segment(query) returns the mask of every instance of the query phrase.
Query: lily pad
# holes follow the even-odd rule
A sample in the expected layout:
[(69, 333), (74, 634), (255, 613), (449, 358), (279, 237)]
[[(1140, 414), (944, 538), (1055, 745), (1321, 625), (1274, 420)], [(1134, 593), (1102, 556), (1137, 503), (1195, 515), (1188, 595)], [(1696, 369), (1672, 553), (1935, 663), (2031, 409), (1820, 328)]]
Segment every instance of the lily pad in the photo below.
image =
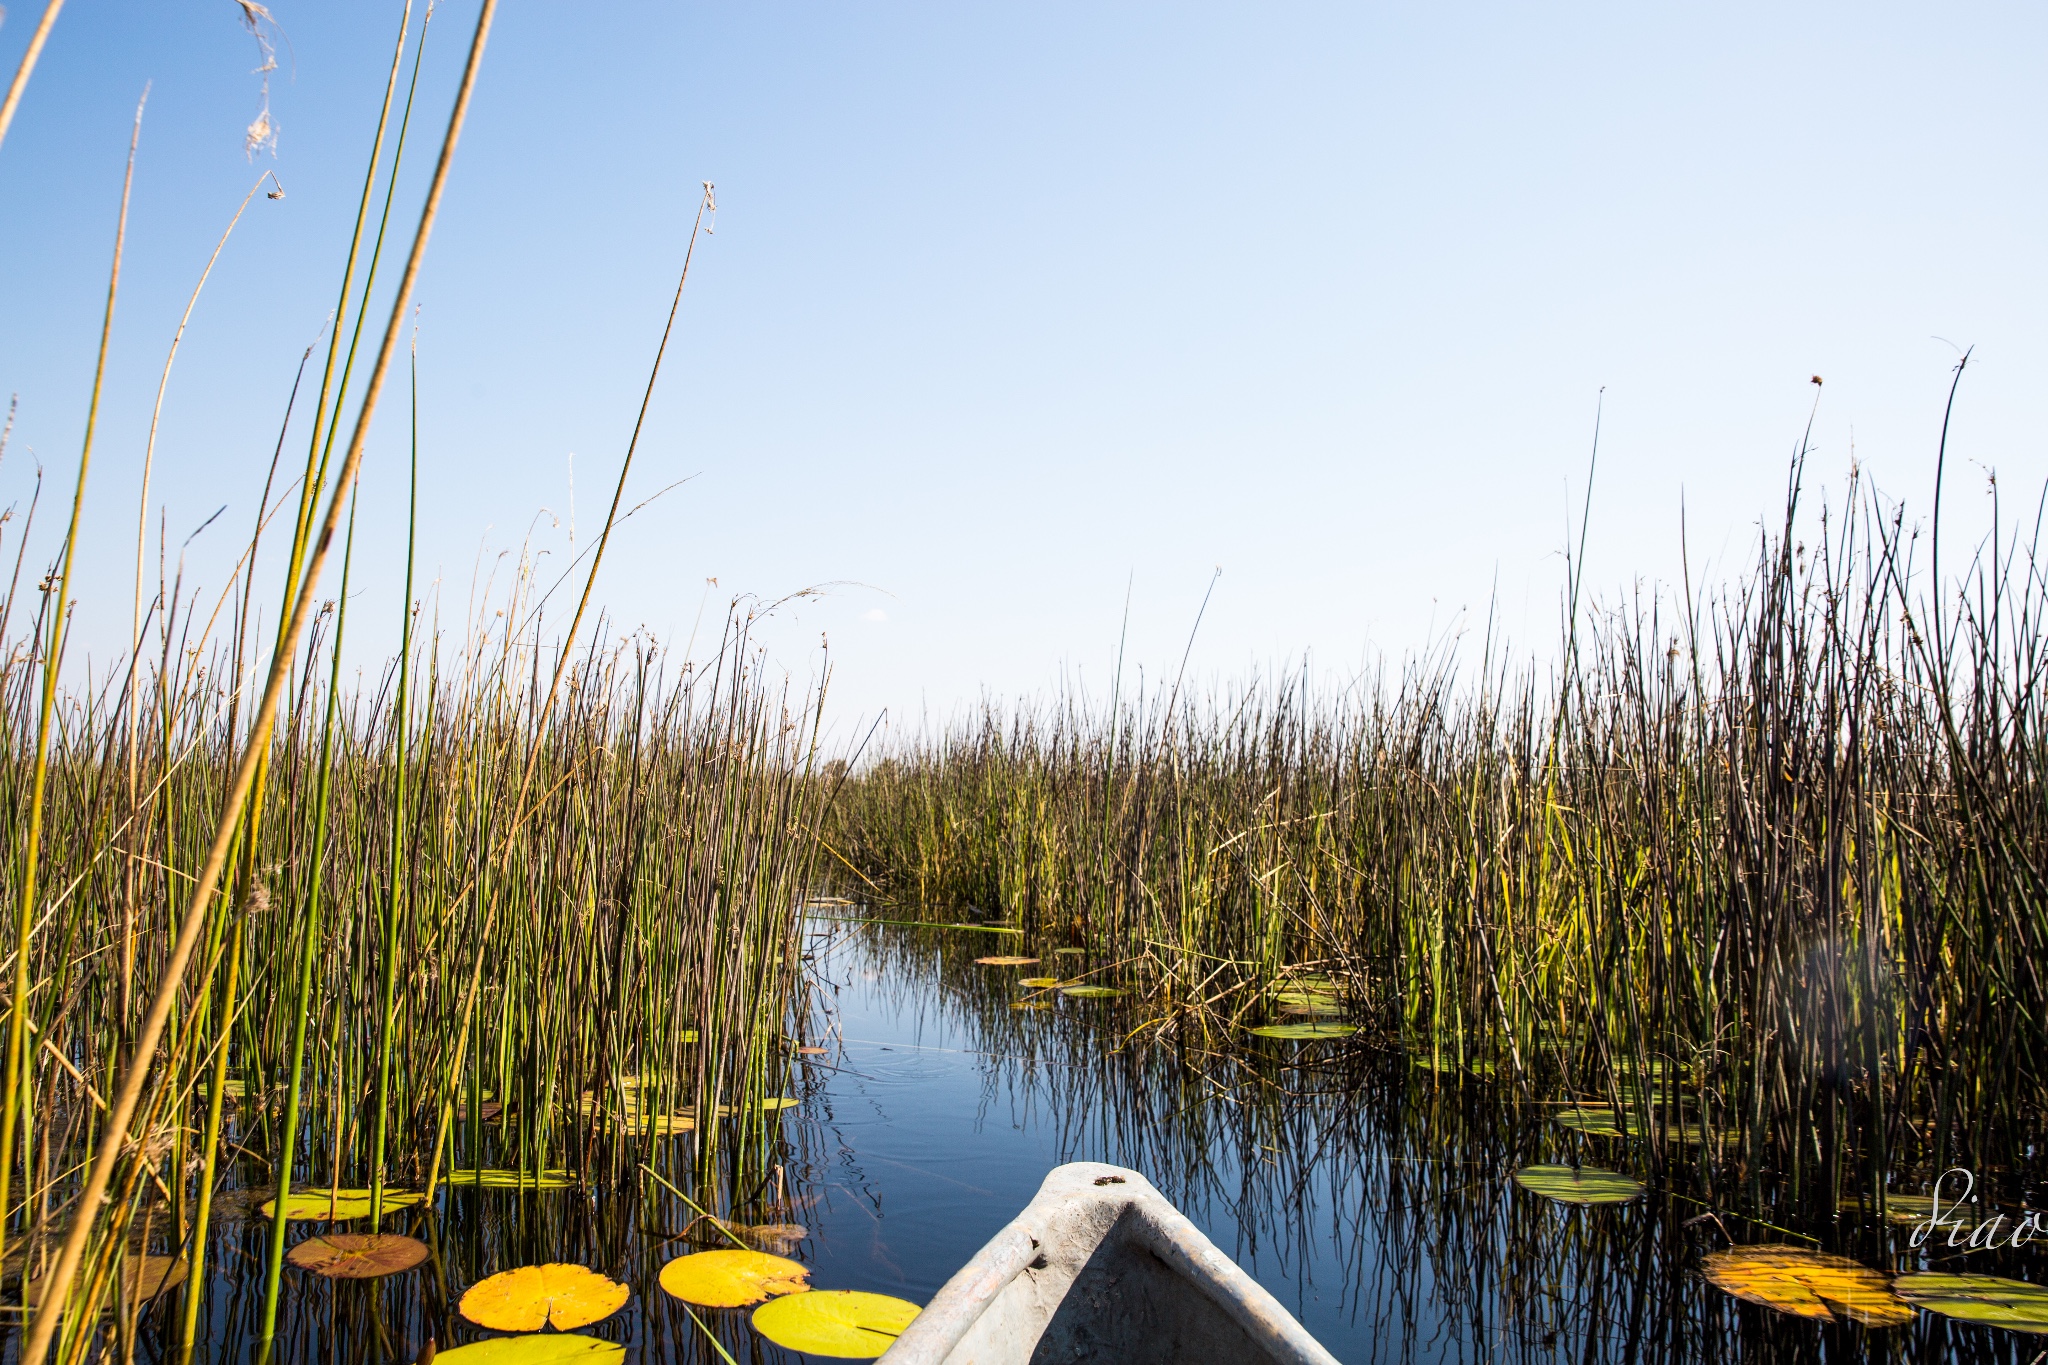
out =
[(1702, 1266), (1709, 1281), (1735, 1297), (1803, 1318), (1816, 1320), (1847, 1319), (1869, 1327), (1897, 1326), (1912, 1320), (1914, 1308), (1895, 1293), (1887, 1275), (1844, 1257), (1790, 1245), (1760, 1245), (1735, 1248), (1707, 1255)]
[(460, 1300), (459, 1311), (473, 1323), (498, 1331), (534, 1332), (548, 1326), (565, 1330), (595, 1323), (613, 1314), (630, 1299), (630, 1288), (584, 1266), (562, 1263), (523, 1266), (495, 1274), (470, 1287)]
[(1514, 1173), (1514, 1180), (1522, 1188), (1540, 1196), (1564, 1203), (1576, 1205), (1618, 1204), (1632, 1201), (1645, 1193), (1647, 1187), (1641, 1182), (1623, 1174), (1591, 1167), (1574, 1167), (1566, 1165), (1532, 1165)]
[(709, 1307), (742, 1307), (779, 1295), (806, 1293), (809, 1269), (796, 1261), (764, 1252), (733, 1249), (695, 1253), (671, 1260), (660, 1270), (659, 1283), (667, 1293), (688, 1303)]
[(1619, 1118), (1613, 1109), (1605, 1107), (1574, 1107), (1563, 1110), (1555, 1116), (1555, 1121), (1563, 1127), (1593, 1136), (1620, 1137), (1624, 1135)]
[(1033, 999), (1013, 1002), (1009, 1008), (1016, 1011), (1041, 1011), (1053, 1009), (1053, 1002), (1045, 999)]
[(1359, 1031), (1356, 1025), (1325, 1022), (1321, 1023), (1279, 1024), (1262, 1026), (1249, 1030), (1254, 1036), (1279, 1039), (1300, 1040), (1349, 1037)]
[(464, 1187), (530, 1189), (547, 1190), (573, 1188), (577, 1183), (575, 1176), (566, 1169), (549, 1169), (538, 1174), (528, 1171), (495, 1168), (451, 1170), (443, 1178), (443, 1183), (451, 1186)]
[(430, 1251), (425, 1242), (395, 1233), (363, 1234), (335, 1233), (316, 1235), (292, 1247), (286, 1257), (296, 1267), (333, 1279), (372, 1279), (408, 1270), (426, 1261)]
[[(184, 1282), (190, 1268), (184, 1259), (162, 1255), (143, 1255), (132, 1252), (125, 1258), (122, 1276), (125, 1290), (131, 1301), (137, 1303), (146, 1302)], [(40, 1305), (46, 1281), (38, 1278), (27, 1285), (26, 1301), (30, 1306)]]
[(583, 1335), (552, 1333), (490, 1339), (438, 1352), (432, 1357), (437, 1365), (612, 1365), (625, 1359), (625, 1345)]
[(858, 1291), (834, 1290), (792, 1295), (765, 1304), (751, 1315), (754, 1327), (769, 1340), (788, 1349), (837, 1358), (874, 1359), (889, 1348), (922, 1310), (914, 1303), (888, 1296)]
[(983, 956), (974, 960), (977, 965), (994, 966), (1025, 966), (1039, 964), (1039, 957), (1007, 955)]
[[(315, 1189), (295, 1191), (287, 1197), (285, 1215), (288, 1221), (346, 1221), (369, 1216), (372, 1210), (371, 1190), (350, 1188), (337, 1190)], [(387, 1189), (383, 1193), (383, 1206), (387, 1211), (417, 1205), (423, 1197), (420, 1193)], [(275, 1217), (275, 1198), (260, 1205), (260, 1214), (266, 1218)]]
[(2048, 1286), (1989, 1275), (1930, 1273), (1907, 1274), (1893, 1281), (1893, 1291), (1905, 1302), (1952, 1318), (2027, 1333), (2048, 1333)]
[(1061, 988), (1061, 994), (1076, 998), (1109, 998), (1123, 995), (1123, 991), (1117, 988), (1097, 985), (1075, 985)]
[(1063, 956), (1086, 956), (1087, 949), (1075, 947), (1060, 947), (1053, 950), (1056, 955)]
[(1035, 989), (1043, 989), (1059, 987), (1064, 984), (1062, 978), (1051, 976), (1020, 978), (1019, 985)]
[(785, 1096), (781, 1097), (768, 1097), (748, 1107), (762, 1112), (777, 1112), (796, 1107), (801, 1103), (796, 1098)]

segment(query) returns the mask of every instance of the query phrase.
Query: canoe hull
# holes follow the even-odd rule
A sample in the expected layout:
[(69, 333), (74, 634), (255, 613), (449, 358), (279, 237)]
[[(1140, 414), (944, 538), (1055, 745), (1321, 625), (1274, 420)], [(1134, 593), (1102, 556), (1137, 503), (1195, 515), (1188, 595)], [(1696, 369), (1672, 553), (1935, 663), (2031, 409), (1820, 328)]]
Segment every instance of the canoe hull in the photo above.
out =
[(1136, 1171), (1097, 1163), (1073, 1163), (1053, 1170), (1030, 1205), (958, 1272), (882, 1359), (885, 1365), (1073, 1365), (1096, 1361), (1133, 1365), (1173, 1362), (1269, 1362), (1273, 1365), (1336, 1365), (1335, 1361), (1268, 1292), (1218, 1249)]

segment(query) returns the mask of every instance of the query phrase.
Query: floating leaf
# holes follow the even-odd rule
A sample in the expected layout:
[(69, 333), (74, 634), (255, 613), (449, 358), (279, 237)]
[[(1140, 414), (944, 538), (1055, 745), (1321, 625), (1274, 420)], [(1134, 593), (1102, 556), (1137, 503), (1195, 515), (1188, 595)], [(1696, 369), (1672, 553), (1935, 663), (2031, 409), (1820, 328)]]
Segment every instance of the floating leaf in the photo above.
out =
[(751, 1318), (756, 1329), (773, 1342), (788, 1349), (836, 1358), (873, 1359), (885, 1352), (920, 1313), (918, 1306), (905, 1300), (868, 1292), (838, 1290), (813, 1292), (777, 1299), (756, 1310)]
[[(372, 1210), (371, 1191), (365, 1189), (315, 1190), (296, 1191), (287, 1196), (285, 1217), (291, 1221), (345, 1221), (369, 1216)], [(383, 1205), (386, 1210), (408, 1207), (419, 1203), (423, 1197), (420, 1193), (386, 1189), (383, 1194)], [(275, 1217), (275, 1198), (260, 1205), (260, 1212), (265, 1219)]]
[(550, 1334), (494, 1338), (438, 1352), (432, 1357), (436, 1365), (599, 1365), (612, 1365), (625, 1359), (625, 1346), (588, 1335)]
[(1646, 1185), (1626, 1175), (1596, 1168), (1561, 1165), (1532, 1165), (1514, 1173), (1514, 1180), (1521, 1187), (1537, 1195), (1564, 1203), (1578, 1205), (1615, 1204), (1632, 1201), (1645, 1193)]
[(1041, 1011), (1053, 1009), (1053, 1002), (1045, 999), (1033, 999), (1013, 1002), (1009, 1008), (1016, 1011)]
[(1787, 1244), (1740, 1247), (1707, 1255), (1702, 1266), (1709, 1281), (1735, 1297), (1804, 1318), (1826, 1321), (1840, 1316), (1869, 1327), (1896, 1326), (1912, 1320), (1914, 1308), (1893, 1293), (1888, 1276), (1847, 1258)]
[(317, 1235), (295, 1245), (286, 1255), (294, 1266), (329, 1278), (356, 1279), (377, 1278), (411, 1269), (427, 1259), (430, 1251), (425, 1243), (412, 1237), (389, 1233), (371, 1234), (332, 1233)]
[(721, 1250), (690, 1254), (669, 1261), (660, 1271), (659, 1282), (667, 1293), (686, 1302), (709, 1307), (741, 1307), (778, 1295), (808, 1292), (808, 1268), (793, 1260), (759, 1251)]
[(1566, 1128), (1591, 1135), (1619, 1138), (1624, 1135), (1615, 1111), (1606, 1107), (1580, 1107), (1576, 1106), (1562, 1111), (1555, 1117), (1555, 1121)]
[(546, 1190), (572, 1188), (578, 1183), (575, 1176), (566, 1169), (550, 1169), (537, 1174), (529, 1171), (493, 1168), (451, 1170), (442, 1179), (449, 1186), (492, 1188), (517, 1188)]
[(501, 1331), (537, 1331), (552, 1324), (558, 1331), (588, 1325), (610, 1316), (630, 1299), (630, 1289), (584, 1266), (559, 1262), (521, 1267), (492, 1275), (472, 1286), (460, 1299), (459, 1309), (463, 1316), (483, 1327)]
[(1062, 978), (1051, 976), (1020, 978), (1019, 985), (1035, 989), (1043, 989), (1059, 987), (1064, 984)]
[(1075, 947), (1060, 947), (1053, 950), (1056, 955), (1065, 956), (1085, 956), (1087, 949)]
[(1257, 1027), (1249, 1030), (1254, 1036), (1290, 1040), (1303, 1040), (1347, 1037), (1359, 1032), (1356, 1025), (1323, 1022), (1322, 1023), (1278, 1024)]
[(748, 1107), (764, 1112), (777, 1112), (798, 1106), (800, 1101), (794, 1098), (785, 1096), (764, 1098), (756, 1104)]
[[(122, 1276), (125, 1292), (133, 1303), (147, 1302), (168, 1289), (174, 1288), (186, 1279), (189, 1267), (184, 1259), (162, 1255), (144, 1255), (131, 1251), (124, 1261)], [(30, 1281), (26, 1293), (26, 1302), (32, 1306), (39, 1305), (43, 1297), (45, 1279)]]
[(1035, 965), (1041, 960), (1037, 957), (1006, 955), (980, 957), (974, 960), (977, 965), (992, 966), (1022, 966)]
[(1076, 998), (1108, 998), (1122, 995), (1123, 991), (1117, 988), (1095, 985), (1075, 985), (1061, 988), (1061, 994)]
[(1334, 999), (1321, 997), (1308, 1001), (1296, 1002), (1290, 1001), (1280, 1003), (1281, 1013), (1291, 1015), (1302, 1015), (1320, 1018), (1340, 1017), (1345, 1011), (1343, 1006)]
[(797, 1054), (803, 1056), (820, 1056), (829, 1054), (830, 1049), (825, 1047), (809, 1045), (803, 1045), (796, 1049)]
[(1952, 1318), (2026, 1333), (2048, 1333), (2048, 1287), (1996, 1276), (1967, 1274), (1917, 1273), (1901, 1276), (1893, 1282), (1893, 1290), (1905, 1302)]

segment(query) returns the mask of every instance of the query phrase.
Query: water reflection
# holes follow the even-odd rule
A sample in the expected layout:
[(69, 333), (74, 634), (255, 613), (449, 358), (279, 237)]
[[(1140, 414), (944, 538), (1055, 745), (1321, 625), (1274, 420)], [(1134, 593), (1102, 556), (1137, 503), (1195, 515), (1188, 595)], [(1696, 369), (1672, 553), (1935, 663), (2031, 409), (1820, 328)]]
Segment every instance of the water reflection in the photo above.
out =
[[(1623, 1144), (1576, 1134), (1551, 1121), (1556, 1110), (1506, 1087), (1438, 1075), (1376, 1046), (1236, 1039), (1157, 1045), (1128, 1041), (1140, 1020), (1131, 1002), (1059, 999), (1050, 1011), (1013, 1010), (1030, 969), (977, 967), (972, 960), (991, 951), (979, 934), (818, 924), (812, 943), (816, 1018), (836, 1044), (805, 1122), (817, 1125), (817, 1160), (803, 1174), (820, 1189), (818, 1281), (924, 1299), (1027, 1200), (1050, 1165), (1082, 1158), (1137, 1167), (1346, 1362), (1888, 1360), (2034, 1361), (2034, 1339), (1921, 1314), (1910, 1327), (1883, 1330), (1805, 1321), (1735, 1302), (1699, 1277), (1701, 1255), (1740, 1241), (1817, 1241), (1876, 1265), (1905, 1247), (1851, 1218), (1778, 1230), (1707, 1210), (1702, 1187), (1682, 1184), (1620, 1208), (1571, 1209), (1522, 1192), (1510, 1178), (1524, 1164), (1573, 1160), (1626, 1166)], [(1971, 1258), (1970, 1272), (2024, 1274), (2027, 1252)]]

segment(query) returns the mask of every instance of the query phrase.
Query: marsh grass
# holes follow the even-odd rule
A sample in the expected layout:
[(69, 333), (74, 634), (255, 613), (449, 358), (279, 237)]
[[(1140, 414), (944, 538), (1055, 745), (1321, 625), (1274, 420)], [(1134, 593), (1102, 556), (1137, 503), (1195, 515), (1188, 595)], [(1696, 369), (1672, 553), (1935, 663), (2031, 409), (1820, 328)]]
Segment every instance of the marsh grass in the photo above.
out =
[(1831, 1210), (1842, 1196), (1876, 1199), (1951, 1163), (1975, 1166), (2013, 1197), (2033, 1181), (2048, 1085), (2048, 1029), (2039, 972), (2048, 940), (2041, 691), (2047, 599), (2035, 524), (1997, 528), (1961, 572), (1940, 573), (1902, 513), (1857, 484), (1817, 515), (1802, 510), (1803, 462), (1749, 573), (1710, 595), (1647, 596), (1580, 612), (1558, 670), (1514, 665), (1490, 638), (1472, 658), (1448, 647), (1330, 697), (1297, 678), (1201, 699), (1179, 690), (1097, 706), (1077, 696), (980, 715), (900, 743), (844, 782), (827, 833), (866, 891), (939, 919), (978, 905), (1027, 928), (1029, 944), (1073, 943), (1119, 959), (1148, 1002), (1139, 1033), (1192, 1046), (1242, 1048), (1249, 1026), (1282, 1019), (1272, 988), (1306, 972), (1334, 977), (1364, 1045), (1399, 1050), (1438, 1079), (1489, 1084), (1527, 1104), (1570, 1093), (1618, 1107), (1657, 1167), (1695, 1166), (1717, 1200)]
[[(141, 1254), (175, 1255), (188, 1266), (168, 1350), (189, 1361), (208, 1317), (210, 1249), (265, 1267), (252, 1333), (262, 1356), (307, 1334), (283, 1314), (289, 1191), (367, 1189), (372, 1226), (400, 1221), (435, 1243), (443, 1177), (454, 1171), (510, 1171), (516, 1198), (583, 1185), (638, 1207), (645, 1173), (723, 1213), (755, 1200), (781, 1147), (779, 1110), (761, 1103), (786, 1087), (797, 911), (809, 887), (818, 807), (816, 693), (764, 672), (744, 602), (702, 657), (673, 657), (645, 637), (613, 638), (593, 599), (698, 238), (711, 201), (708, 185), (601, 535), (558, 581), (541, 581), (533, 558), (444, 629), (436, 602), (413, 599), (411, 532), (398, 657), (379, 670), (344, 664), (356, 482), (496, 9), (486, 0), (381, 339), (369, 322), (419, 81), (421, 15), (405, 102), (395, 104), (415, 13), (405, 4), (297, 478), (278, 479), (298, 382), (250, 539), (224, 591), (200, 598), (160, 543), (153, 600), (138, 570), (133, 651), (106, 668), (66, 655), (67, 595), (92, 446), (89, 427), (65, 537), (40, 584), (25, 580), (35, 507), (15, 523), (15, 571), (0, 606), (0, 798), (18, 835), (10, 909), (16, 925), (0, 1160), (0, 1229), (15, 1307), (22, 1361), (135, 1355), (144, 1308), (125, 1287)], [(288, 541), (274, 630), (265, 631), (257, 553), (274, 526)], [(262, 1257), (238, 1227), (267, 1198)], [(340, 542), (341, 593), (321, 597), (322, 569)]]

